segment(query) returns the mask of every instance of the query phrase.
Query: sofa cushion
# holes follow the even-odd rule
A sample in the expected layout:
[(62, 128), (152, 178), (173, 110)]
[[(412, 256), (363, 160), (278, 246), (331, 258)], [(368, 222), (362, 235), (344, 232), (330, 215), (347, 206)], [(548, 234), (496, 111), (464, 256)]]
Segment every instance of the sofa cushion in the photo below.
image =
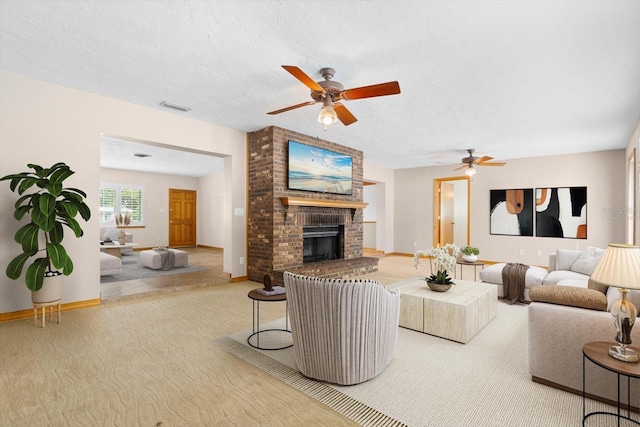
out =
[[(507, 263), (498, 263), (487, 267), (479, 272), (480, 281), (503, 285), (502, 275), (502, 271), (506, 264)], [(529, 289), (542, 284), (543, 280), (547, 273), (547, 270), (543, 268), (535, 266), (530, 266), (525, 275), (525, 288)]]
[(555, 270), (550, 272), (544, 277), (543, 281), (543, 285), (556, 285), (559, 281), (568, 279), (573, 280), (582, 280), (587, 281), (589, 278), (589, 276), (579, 273), (574, 272), (569, 270)]
[(567, 250), (559, 249), (556, 251), (555, 270), (571, 270), (571, 268), (578, 258), (579, 258), (583, 252), (574, 250)]
[[(613, 286), (610, 286), (607, 291), (606, 295), (607, 301), (607, 311), (610, 311), (613, 304), (621, 298), (619, 290)], [(636, 309), (640, 308), (640, 290), (629, 290), (627, 296), (627, 300), (633, 304), (636, 308)]]
[(594, 310), (603, 311), (607, 310), (607, 297), (602, 293), (596, 290), (585, 288), (580, 288), (568, 286), (547, 285), (532, 288), (528, 294), (532, 302), (542, 302), (568, 306)]
[(570, 269), (572, 271), (590, 276), (599, 262), (605, 250), (604, 249), (588, 246), (582, 253), (578, 258), (572, 265)]

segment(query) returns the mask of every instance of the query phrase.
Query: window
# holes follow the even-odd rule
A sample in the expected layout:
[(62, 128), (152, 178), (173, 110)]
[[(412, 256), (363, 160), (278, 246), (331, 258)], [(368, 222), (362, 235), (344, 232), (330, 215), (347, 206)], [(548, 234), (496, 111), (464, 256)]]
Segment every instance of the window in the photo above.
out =
[(130, 213), (131, 221), (129, 225), (144, 225), (144, 186), (123, 184), (111, 184), (101, 183), (100, 192), (100, 223), (115, 224), (115, 215)]

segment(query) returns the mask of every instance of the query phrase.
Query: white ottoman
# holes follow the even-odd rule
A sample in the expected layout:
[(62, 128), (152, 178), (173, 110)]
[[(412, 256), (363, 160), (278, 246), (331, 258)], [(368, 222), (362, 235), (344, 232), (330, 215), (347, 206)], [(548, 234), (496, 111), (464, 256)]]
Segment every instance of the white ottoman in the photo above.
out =
[[(506, 264), (507, 263), (499, 263), (487, 267), (479, 272), (480, 281), (491, 283), (498, 285), (498, 296), (503, 298), (504, 294), (502, 275), (502, 271)], [(541, 285), (548, 272), (546, 269), (535, 266), (530, 266), (526, 273), (525, 280), (525, 290), (524, 292), (525, 300), (529, 301), (529, 290), (535, 286)]]
[[(155, 269), (159, 269), (162, 267), (162, 263), (161, 254), (154, 250), (143, 250), (145, 251), (140, 251), (139, 260), (140, 265), (148, 268)], [(188, 252), (180, 250), (174, 249), (169, 249), (169, 251), (173, 252), (175, 258), (174, 267), (182, 267), (188, 265)]]

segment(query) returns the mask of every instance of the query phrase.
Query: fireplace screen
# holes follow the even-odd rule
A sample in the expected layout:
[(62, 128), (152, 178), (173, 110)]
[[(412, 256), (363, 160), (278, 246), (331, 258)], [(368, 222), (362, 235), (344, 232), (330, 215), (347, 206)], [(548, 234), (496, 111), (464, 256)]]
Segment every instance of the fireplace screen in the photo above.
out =
[(318, 227), (304, 227), (303, 234), (303, 263), (317, 262), (321, 261), (332, 260), (341, 258), (340, 253), (340, 239), (341, 233), (340, 226), (322, 226)]

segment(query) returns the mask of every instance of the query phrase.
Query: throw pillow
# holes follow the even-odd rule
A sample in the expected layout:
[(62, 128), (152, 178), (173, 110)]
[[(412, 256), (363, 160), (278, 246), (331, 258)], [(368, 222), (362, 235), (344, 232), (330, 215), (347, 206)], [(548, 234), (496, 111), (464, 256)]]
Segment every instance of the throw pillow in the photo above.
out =
[(607, 297), (602, 293), (593, 289), (581, 288), (553, 285), (544, 285), (535, 287), (530, 290), (529, 297), (532, 302), (542, 302), (568, 306), (594, 310), (603, 311), (607, 310)]
[(592, 280), (593, 279), (589, 278), (587, 287), (590, 289), (594, 289), (603, 293), (603, 294), (607, 294), (609, 286), (600, 283)]
[(111, 229), (107, 229), (103, 235), (102, 238), (103, 241), (109, 239), (112, 241), (118, 241), (120, 233), (120, 230), (119, 230), (115, 228)]
[(601, 258), (605, 250), (599, 248), (588, 246), (573, 264), (571, 267), (572, 271), (590, 276), (592, 274)]
[(556, 252), (555, 270), (564, 270), (569, 271), (576, 260), (580, 257), (581, 253), (580, 251), (572, 250), (566, 250), (558, 249)]

